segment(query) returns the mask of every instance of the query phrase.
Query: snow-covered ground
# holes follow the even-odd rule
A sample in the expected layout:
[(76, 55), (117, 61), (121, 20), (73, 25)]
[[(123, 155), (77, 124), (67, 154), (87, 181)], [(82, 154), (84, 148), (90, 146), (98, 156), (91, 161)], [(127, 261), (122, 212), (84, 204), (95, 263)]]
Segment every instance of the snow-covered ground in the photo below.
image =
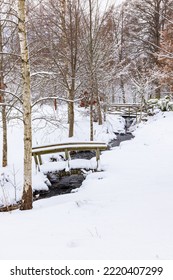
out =
[[(120, 147), (116, 147), (109, 151), (104, 152), (101, 157), (102, 165), (105, 171), (88, 175), (81, 188), (72, 193), (34, 202), (34, 210), (26, 211), (16, 210), (10, 213), (0, 213), (0, 222), (1, 226), (0, 235), (1, 244), (0, 253), (0, 259), (173, 259), (173, 221), (172, 217), (173, 209), (173, 174), (172, 170), (173, 162), (173, 147), (172, 143), (173, 133), (173, 112), (160, 113), (153, 117), (146, 123), (139, 125), (135, 132), (135, 139), (121, 143)], [(119, 121), (109, 121), (110, 127), (118, 125), (122, 128)], [(78, 127), (84, 131), (87, 128), (77, 123)], [(10, 162), (11, 166), (15, 158), (14, 154)], [(102, 132), (105, 127), (101, 127), (100, 134), (103, 138)], [(108, 135), (103, 137), (112, 137)]]

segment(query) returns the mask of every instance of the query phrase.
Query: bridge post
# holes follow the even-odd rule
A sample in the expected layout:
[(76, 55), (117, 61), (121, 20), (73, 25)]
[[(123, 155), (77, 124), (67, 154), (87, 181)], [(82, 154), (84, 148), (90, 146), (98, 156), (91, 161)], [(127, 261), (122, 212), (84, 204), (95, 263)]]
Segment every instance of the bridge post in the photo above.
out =
[[(34, 155), (33, 153), (35, 163), (36, 171), (37, 173), (37, 169), (40, 173), (40, 164), (41, 156), (34, 153)], [(42, 164), (42, 161), (41, 162)]]
[(97, 170), (101, 169), (100, 168), (99, 164), (100, 162), (100, 150), (98, 149), (96, 149), (96, 156), (97, 166)]
[(38, 154), (38, 160), (40, 165), (42, 165), (42, 159), (40, 154)]
[(70, 158), (69, 152), (66, 148), (65, 151), (65, 159), (67, 162), (66, 171), (69, 171), (70, 170), (70, 166), (69, 162)]
[(138, 121), (138, 108), (136, 108), (136, 124)]
[(65, 149), (65, 160), (69, 160), (70, 156), (69, 157), (69, 153), (67, 149)]
[(34, 159), (36, 167), (38, 166), (38, 161), (37, 156), (38, 155), (34, 154)]

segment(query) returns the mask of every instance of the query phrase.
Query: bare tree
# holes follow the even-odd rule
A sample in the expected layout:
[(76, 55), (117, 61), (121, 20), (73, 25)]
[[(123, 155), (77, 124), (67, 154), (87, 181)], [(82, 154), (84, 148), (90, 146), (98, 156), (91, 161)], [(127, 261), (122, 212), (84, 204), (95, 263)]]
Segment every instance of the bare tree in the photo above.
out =
[(105, 99), (106, 101), (106, 85), (110, 79), (110, 73), (109, 73), (111, 61), (111, 55), (112, 47), (111, 42), (109, 39), (109, 28), (107, 28), (107, 21), (109, 14), (106, 8), (102, 13), (99, 5), (99, 1), (95, 0), (88, 0), (86, 6), (83, 7), (83, 10), (81, 38), (83, 51), (82, 67), (83, 75), (85, 78), (83, 85), (84, 93), (88, 92), (90, 108), (90, 139), (93, 140), (93, 121), (98, 121), (99, 126), (103, 123), (102, 110), (102, 100)]
[(8, 111), (7, 106), (7, 102), (10, 103), (7, 94), (6, 90), (7, 86), (9, 83), (9, 76), (13, 77), (12, 70), (12, 69), (14, 65), (13, 61), (15, 57), (12, 57), (10, 52), (11, 42), (12, 38), (14, 38), (15, 30), (15, 26), (14, 15), (12, 12), (13, 1), (11, 0), (8, 2), (1, 0), (0, 3), (0, 100), (2, 111), (2, 129), (3, 135), (2, 158), (2, 165), (3, 167), (7, 166), (7, 117)]
[[(52, 73), (52, 75), (47, 75), (46, 81), (48, 85), (44, 87), (50, 92), (46, 95), (64, 97), (69, 100), (74, 100), (77, 91), (79, 87), (79, 83), (76, 82), (79, 70), (78, 58), (79, 44), (79, 28), (80, 22), (79, 1), (71, 0), (60, 1), (56, 4), (55, 1), (50, 0), (48, 1), (43, 1), (36, 11), (36, 15), (31, 15), (30, 29), (35, 36), (37, 36), (37, 42), (32, 45), (37, 46), (40, 41), (39, 55), (33, 55), (31, 59), (31, 67), (37, 69), (43, 67), (45, 68), (45, 59), (46, 63), (47, 72)], [(68, 102), (68, 113), (69, 133), (69, 137), (72, 137), (74, 133), (74, 102)], [(38, 28), (39, 24), (42, 28)], [(43, 58), (41, 65), (41, 58)], [(34, 17), (34, 23), (32, 21)], [(32, 41), (31, 35), (30, 36)]]
[(173, 35), (172, 37), (173, 32), (173, 0), (172, 2), (172, 8), (170, 5), (169, 8), (169, 15), (167, 15), (164, 28), (162, 32), (161, 33), (161, 37), (160, 42), (161, 40), (160, 47), (161, 47), (159, 52), (158, 53), (159, 68), (161, 72), (160, 79), (160, 83), (163, 93), (169, 94), (172, 99), (173, 93), (173, 62), (172, 64), (173, 58)]
[[(148, 63), (148, 68), (154, 68), (157, 72), (159, 68), (158, 56), (161, 46), (161, 33), (164, 28), (167, 17), (169, 13), (170, 7), (172, 4), (172, 0), (136, 0), (133, 1), (129, 10), (129, 15), (133, 15), (136, 20), (136, 34), (133, 34), (134, 42), (134, 46), (140, 46), (140, 52), (142, 57), (145, 58)], [(160, 98), (161, 94), (161, 90), (160, 86), (159, 77), (157, 78), (155, 74), (155, 79), (153, 82), (156, 91), (152, 93), (155, 97)], [(139, 61), (140, 63), (140, 56)], [(134, 13), (135, 10), (135, 15)]]

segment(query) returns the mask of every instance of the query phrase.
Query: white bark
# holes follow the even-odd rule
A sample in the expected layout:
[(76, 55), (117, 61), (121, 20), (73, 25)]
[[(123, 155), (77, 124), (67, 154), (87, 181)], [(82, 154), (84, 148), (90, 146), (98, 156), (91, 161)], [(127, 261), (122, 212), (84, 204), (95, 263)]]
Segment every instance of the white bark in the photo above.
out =
[[(2, 166), (5, 167), (7, 166), (7, 125), (6, 110), (6, 106), (3, 106), (2, 105), (2, 130), (3, 136), (2, 153)], [(5, 93), (4, 91), (5, 87), (4, 83), (3, 62), (3, 41), (2, 28), (0, 23), (0, 25), (0, 61), (0, 100), (2, 103), (4, 105), (5, 101)]]
[(29, 53), (27, 43), (26, 23), (25, 12), (25, 0), (18, 0), (18, 15), (19, 19), (18, 26), (20, 45), (21, 52), (22, 68), (22, 77), (23, 87), (22, 91), (23, 95), (23, 111), (24, 133), (24, 181), (22, 201), (20, 210), (25, 210), (32, 208), (32, 145), (31, 110), (31, 101), (30, 78), (30, 74)]

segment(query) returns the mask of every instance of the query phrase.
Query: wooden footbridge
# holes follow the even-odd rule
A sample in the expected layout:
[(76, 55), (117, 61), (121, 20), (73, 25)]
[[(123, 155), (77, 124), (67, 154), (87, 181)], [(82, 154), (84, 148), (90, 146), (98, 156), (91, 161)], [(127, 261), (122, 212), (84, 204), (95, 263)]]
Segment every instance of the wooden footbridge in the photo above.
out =
[(114, 114), (118, 114), (125, 118), (129, 117), (133, 118), (137, 118), (138, 116), (142, 114), (143, 106), (141, 104), (137, 103), (121, 103), (113, 104), (115, 103), (108, 105), (108, 112)]
[(67, 165), (70, 170), (70, 162), (69, 164), (70, 158), (70, 152), (75, 151), (95, 151), (96, 153), (97, 170), (99, 167), (100, 155), (100, 151), (103, 151), (107, 149), (107, 144), (102, 142), (96, 142), (92, 141), (88, 142), (77, 142), (61, 143), (50, 145), (33, 147), (32, 150), (32, 154), (34, 158), (36, 166), (37, 169), (40, 170), (40, 165), (44, 164), (43, 163), (41, 155), (48, 154), (64, 152), (65, 154), (65, 160), (67, 161)]

